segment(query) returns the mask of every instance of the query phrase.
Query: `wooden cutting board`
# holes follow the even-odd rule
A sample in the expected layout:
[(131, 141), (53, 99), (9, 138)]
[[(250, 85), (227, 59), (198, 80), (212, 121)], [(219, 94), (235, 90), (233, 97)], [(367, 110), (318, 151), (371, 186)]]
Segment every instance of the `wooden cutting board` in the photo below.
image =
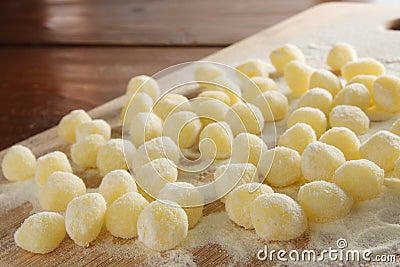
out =
[[(339, 3), (330, 3), (317, 6), (222, 50), (203, 59), (232, 65), (248, 58), (260, 58), (267, 59), (268, 53), (274, 48), (285, 43), (292, 43), (304, 50), (308, 61), (317, 62), (322, 66), (325, 61), (324, 56), (332, 44), (339, 41), (344, 41), (353, 44), (360, 55), (374, 57), (384, 62), (388, 70), (400, 70), (400, 31), (389, 30), (390, 27), (399, 29), (400, 20), (400, 5), (379, 5)], [(128, 258), (118, 259), (112, 258), (98, 250), (90, 250), (90, 254), (84, 249), (77, 246), (67, 237), (62, 246), (53, 252), (46, 255), (37, 255), (29, 253), (15, 247), (13, 240), (13, 234), (16, 229), (33, 211), (31, 203), (27, 202), (0, 215), (0, 237), (1, 241), (0, 266), (55, 265), (72, 264), (76, 266), (97, 265), (141, 265), (143, 258)], [(68, 145), (58, 137), (56, 129), (52, 128), (20, 143), (29, 147), (38, 156), (54, 150), (68, 151)], [(198, 265), (207, 266), (230, 264), (230, 256), (222, 252), (220, 247), (213, 245), (208, 245), (192, 251)], [(124, 97), (120, 97), (90, 111), (90, 115), (94, 118), (103, 118), (109, 122), (117, 134), (121, 131), (119, 116), (120, 110), (124, 102)], [(206, 206), (204, 216), (223, 208), (220, 201)], [(0, 173), (0, 186), (4, 186), (7, 182)], [(255, 258), (249, 265), (259, 264)], [(126, 241), (116, 239), (115, 243), (122, 243)], [(0, 154), (0, 161), (5, 154), (3, 150)], [(173, 72), (170, 78), (178, 74)]]

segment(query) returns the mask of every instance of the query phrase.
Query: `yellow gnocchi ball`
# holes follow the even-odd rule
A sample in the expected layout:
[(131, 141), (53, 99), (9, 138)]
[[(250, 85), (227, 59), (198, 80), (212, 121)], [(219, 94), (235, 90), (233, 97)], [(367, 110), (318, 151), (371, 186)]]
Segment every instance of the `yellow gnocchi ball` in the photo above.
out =
[(3, 173), (4, 177), (9, 181), (21, 181), (29, 179), (35, 176), (35, 172), (36, 158), (30, 149), (24, 146), (20, 145), (15, 145), (8, 149), (2, 161), (1, 166)]
[(247, 133), (242, 133), (237, 135), (234, 140), (232, 146), (232, 152), (231, 163), (250, 163), (260, 169), (262, 163), (261, 160), (262, 154), (266, 153), (268, 148), (264, 141), (260, 137), (253, 134)]
[(241, 63), (235, 67), (236, 69), (240, 74), (237, 75), (242, 79), (245, 80), (243, 76), (244, 75), (250, 78), (258, 76), (264, 77), (268, 77), (268, 68), (267, 64), (263, 61), (259, 59), (251, 59)]
[(292, 61), (296, 60), (300, 62), (305, 62), (305, 58), (303, 53), (297, 46), (290, 44), (286, 44), (284, 45), (279, 47), (275, 49), (271, 52), (269, 56), (272, 64), (273, 64), (278, 73), (283, 73), (286, 66), (286, 65)]
[(400, 112), (400, 78), (393, 76), (388, 75), (384, 75), (377, 78), (373, 85), (373, 97), (375, 105), (385, 111), (392, 112)]
[(333, 175), (338, 168), (346, 162), (343, 152), (334, 146), (323, 143), (318, 141), (310, 144), (307, 147), (304, 151), (301, 158), (301, 167), (304, 178), (308, 181), (324, 180), (329, 181), (332, 179)]
[(360, 83), (364, 85), (368, 90), (370, 95), (370, 99), (371, 103), (369, 104), (373, 104), (372, 91), (373, 93), (373, 84), (377, 77), (373, 75), (364, 75), (363, 74), (355, 76), (348, 81), (347, 84), (348, 85), (355, 83)]
[(76, 130), (76, 141), (79, 141), (90, 135), (95, 134), (99, 134), (103, 136), (105, 140), (109, 140), (111, 136), (111, 128), (109, 124), (104, 120), (100, 119), (96, 119), (82, 124), (77, 127)]
[(146, 75), (139, 75), (141, 76), (136, 76), (131, 78), (128, 83), (127, 86), (126, 95), (130, 98), (137, 93), (145, 93), (149, 95), (153, 100), (155, 100), (159, 97), (160, 93), (160, 89), (158, 83), (153, 78)]
[(296, 150), (300, 154), (302, 154), (305, 148), (312, 142), (317, 141), (315, 132), (311, 126), (307, 124), (303, 123), (296, 123), (285, 131), (280, 137), (278, 143), (279, 146), (287, 147)]
[(376, 122), (385, 121), (393, 118), (394, 117), (398, 116), (398, 113), (396, 112), (389, 112), (377, 107), (377, 106), (373, 105), (375, 106), (371, 106), (365, 110), (365, 114), (369, 117), (370, 121)]
[(277, 86), (275, 82), (271, 79), (266, 77), (260, 77), (256, 76), (258, 77), (253, 77), (244, 82), (244, 83), (242, 87), (242, 95), (244, 99), (248, 102), (252, 102), (257, 96), (265, 92), (272, 90), (277, 90)]
[(393, 170), (396, 161), (400, 155), (400, 137), (390, 132), (382, 130), (383, 131), (379, 131), (373, 135), (360, 146), (360, 154), (361, 158), (367, 159), (375, 163), (387, 172)]
[(128, 164), (130, 165), (132, 161), (135, 150), (134, 145), (130, 141), (121, 139), (111, 139), (99, 147), (96, 160), (96, 164), (101, 174), (104, 175), (114, 170), (123, 169), (128, 170)]
[(154, 113), (164, 120), (173, 113), (175, 112), (184, 111), (192, 111), (193, 109), (190, 102), (189, 101), (185, 96), (178, 94), (169, 93), (162, 96), (154, 103), (153, 110)]
[(152, 110), (153, 104), (153, 99), (148, 95), (144, 93), (137, 93), (128, 101), (126, 103), (123, 107), (121, 111), (120, 117), (124, 127), (129, 128), (131, 125), (132, 118), (138, 113), (141, 112), (149, 112)]
[(73, 143), (76, 141), (75, 131), (78, 126), (84, 123), (91, 121), (91, 117), (83, 110), (79, 109), (81, 110), (74, 110), (72, 111), (61, 119), (57, 127), (58, 133), (61, 138), (68, 142)]
[(292, 184), (300, 180), (302, 176), (301, 167), (301, 157), (299, 153), (295, 150), (289, 148), (277, 146), (263, 154), (260, 161), (271, 163), (270, 168), (260, 171), (260, 174), (265, 178), (265, 182), (269, 184), (274, 187), (284, 187)]
[(358, 75), (370, 75), (379, 76), (384, 74), (385, 72), (385, 68), (383, 64), (376, 60), (372, 58), (362, 58), (357, 60), (349, 62), (342, 66), (341, 71), (342, 76), (348, 81), (352, 79), (354, 77)]
[(395, 121), (392, 125), (390, 129), (390, 133), (391, 132), (395, 134), (400, 136), (400, 119), (399, 119)]
[(67, 157), (64, 153), (59, 151), (55, 151), (42, 156), (37, 159), (35, 169), (35, 179), (38, 184), (42, 186), (46, 184), (49, 176), (56, 171), (60, 171), (72, 173), (72, 168), (69, 161)]
[(106, 211), (106, 202), (100, 193), (88, 193), (75, 198), (67, 205), (65, 216), (65, 222), (66, 230), (70, 238), (79, 246), (88, 247), (90, 243), (96, 239), (103, 225)]
[(287, 123), (287, 127), (289, 128), (296, 124), (297, 123), (303, 123), (307, 124), (311, 126), (315, 132), (318, 139), (326, 130), (327, 126), (327, 121), (326, 117), (322, 111), (318, 109), (310, 107), (303, 107), (294, 111), (289, 117)]
[(219, 65), (210, 63), (204, 63), (206, 64), (201, 64), (195, 71), (194, 75), (196, 81), (210, 81), (218, 77), (227, 75), (226, 74), (226, 72)]
[(329, 115), (329, 123), (331, 127), (345, 127), (353, 131), (357, 135), (361, 135), (366, 133), (369, 129), (369, 124), (370, 122), (368, 117), (359, 107), (346, 105), (339, 105), (334, 107), (331, 111)]
[(195, 113), (187, 111), (180, 111), (172, 114), (166, 118), (163, 126), (162, 133), (164, 136), (168, 136), (181, 148), (188, 148), (194, 146), (198, 142), (199, 138), (199, 134), (203, 127), (201, 122), (199, 118)]
[(164, 201), (163, 202), (157, 201), (153, 201), (143, 209), (139, 216), (137, 224), (138, 232), (138, 240), (144, 244), (148, 248), (158, 251), (163, 251), (175, 248), (185, 240), (188, 232), (188, 219), (184, 210), (179, 206), (176, 203)]
[(150, 140), (146, 142), (142, 145), (135, 151), (133, 155), (132, 166), (134, 172), (137, 173), (142, 166), (147, 163), (153, 160), (160, 158), (166, 158), (177, 164), (179, 161), (180, 156), (180, 152), (178, 146), (174, 143), (170, 137), (162, 136)]
[(203, 89), (205, 90), (212, 91), (221, 91), (228, 95), (230, 99), (230, 105), (232, 105), (242, 101), (241, 98), (241, 90), (238, 84), (226, 77), (221, 77), (216, 78), (212, 80), (210, 84), (206, 84)]
[(332, 107), (333, 101), (333, 99), (332, 94), (328, 91), (324, 89), (320, 88), (313, 88), (305, 93), (300, 99), (298, 103), (298, 107), (311, 107), (319, 109), (326, 115), (327, 117)]
[(163, 187), (159, 193), (158, 198), (160, 200), (166, 200), (174, 202), (180, 205), (184, 210), (187, 216), (188, 220), (188, 225), (189, 229), (193, 228), (199, 221), (202, 216), (203, 210), (204, 199), (202, 195), (198, 189), (190, 183), (182, 182), (171, 182), (173, 183), (168, 183)]
[(212, 99), (217, 100), (227, 105), (228, 106), (230, 106), (231, 102), (230, 98), (225, 92), (221, 91), (202, 91), (194, 100), (193, 105), (195, 110), (196, 110), (200, 103), (201, 103), (206, 100)]
[(251, 221), (250, 212), (250, 208), (253, 204), (254, 200), (259, 196), (263, 194), (274, 193), (273, 189), (267, 185), (258, 183), (247, 183), (239, 186), (229, 193), (226, 198), (225, 207), (227, 213), (230, 219), (238, 225), (243, 227), (246, 229), (252, 229), (254, 228)]
[(113, 236), (123, 238), (132, 238), (137, 237), (137, 224), (138, 218), (140, 214), (143, 210), (149, 203), (143, 196), (136, 192), (129, 192), (124, 194), (117, 199), (110, 205), (108, 207), (105, 216), (105, 224), (107, 229)]
[(360, 142), (355, 133), (347, 128), (343, 127), (333, 127), (326, 132), (320, 137), (319, 141), (336, 147), (342, 151), (347, 161), (348, 160), (353, 160), (361, 158), (359, 152), (360, 146)]
[(104, 176), (98, 189), (98, 191), (104, 198), (108, 205), (110, 205), (117, 199), (121, 196), (129, 192), (137, 192), (137, 187), (135, 181), (131, 175), (125, 170), (115, 170), (108, 173)]
[(258, 236), (268, 241), (272, 240), (283, 241), (294, 239), (299, 237), (304, 233), (307, 228), (307, 218), (305, 213), (299, 204), (287, 195), (276, 193), (271, 193), (269, 194), (263, 194), (257, 197), (250, 208), (250, 214), (252, 223)]
[(40, 192), (39, 200), (41, 205), (43, 209), (51, 211), (64, 211), (71, 200), (76, 197), (82, 195), (86, 193), (86, 187), (82, 179), (75, 175), (71, 173), (65, 172), (54, 172), (48, 179), (46, 183)]
[(230, 108), (227, 112), (225, 117), (225, 121), (231, 126), (232, 131), (235, 136), (241, 133), (246, 132), (253, 134), (260, 134), (264, 127), (264, 119), (261, 112), (259, 108), (252, 104), (246, 103), (237, 103)]
[(163, 130), (163, 123), (162, 119), (155, 114), (151, 112), (139, 112), (133, 117), (131, 121), (131, 125), (128, 131), (129, 136), (129, 140), (131, 140), (135, 147), (139, 147), (141, 145), (145, 142), (157, 137), (161, 137)]
[(327, 59), (327, 63), (333, 71), (340, 71), (343, 65), (344, 65), (349, 62), (353, 61), (357, 59), (357, 53), (356, 51), (350, 44), (346, 43), (336, 43), (331, 49), (328, 54)]
[(201, 131), (199, 139), (199, 150), (202, 156), (211, 159), (225, 159), (231, 156), (232, 145), (233, 139), (233, 134), (231, 130), (229, 125), (225, 122), (218, 122), (209, 124)]
[(225, 202), (227, 194), (237, 187), (241, 185), (246, 183), (261, 182), (258, 178), (257, 168), (253, 164), (249, 163), (230, 163), (232, 164), (227, 164), (217, 167), (214, 173), (214, 186), (217, 197), (223, 202)]
[(379, 196), (382, 191), (384, 178), (384, 170), (371, 161), (364, 159), (358, 160), (352, 160), (347, 162), (339, 168), (338, 168), (333, 177), (332, 181), (343, 189), (351, 194), (355, 202), (358, 202), (375, 198)]
[(288, 112), (288, 100), (285, 95), (278, 91), (267, 91), (262, 94), (257, 96), (253, 101), (254, 105), (259, 108), (263, 116), (265, 122), (278, 121), (283, 119), (287, 116)]
[(297, 197), (298, 202), (304, 210), (309, 220), (318, 223), (326, 223), (338, 220), (346, 216), (351, 210), (353, 203), (353, 199), (351, 195), (334, 183), (323, 181), (313, 181), (300, 187)]
[(292, 91), (295, 96), (303, 95), (309, 88), (309, 83), (311, 76), (314, 71), (314, 69), (303, 62), (295, 60), (287, 64), (284, 70), (284, 77), (286, 82), (288, 86)]
[(370, 94), (368, 90), (363, 84), (359, 83), (353, 83), (348, 85), (347, 85), (335, 96), (334, 101), (334, 106), (341, 105), (347, 105), (356, 106), (362, 109), (363, 110), (365, 110), (370, 106), (371, 100)]
[(342, 89), (342, 85), (340, 79), (330, 71), (323, 69), (318, 69), (313, 72), (310, 78), (309, 85), (309, 89), (316, 88), (322, 88), (327, 90), (334, 96)]
[(158, 158), (143, 165), (136, 174), (135, 178), (141, 190), (148, 194), (144, 196), (148, 198), (156, 198), (163, 187), (168, 183), (172, 182), (176, 182), (178, 176), (178, 172), (177, 168), (175, 164), (169, 160), (165, 158)]
[(65, 228), (64, 217), (56, 212), (41, 212), (32, 215), (26, 219), (24, 221), (14, 234), (14, 239), (16, 244), (23, 249), (33, 253), (44, 254), (48, 253), (56, 249), (64, 239), (66, 233)]
[(96, 168), (97, 164), (97, 156), (99, 149), (106, 141), (102, 135), (96, 134), (92, 134), (80, 140), (76, 143), (72, 145), (70, 151), (73, 162), (77, 165), (84, 168)]
[(223, 121), (229, 109), (229, 106), (222, 102), (218, 100), (212, 99), (202, 101), (197, 107), (196, 105), (196, 113), (204, 126), (214, 122)]

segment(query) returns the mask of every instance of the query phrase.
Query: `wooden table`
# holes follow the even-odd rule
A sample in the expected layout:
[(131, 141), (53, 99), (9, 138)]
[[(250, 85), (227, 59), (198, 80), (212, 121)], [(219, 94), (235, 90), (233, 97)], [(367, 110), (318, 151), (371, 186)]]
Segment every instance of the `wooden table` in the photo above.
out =
[(19, 0), (0, 2), (0, 150), (55, 125), (63, 115), (73, 109), (82, 108), (88, 110), (124, 93), (127, 80), (132, 76), (140, 74), (152, 74), (170, 65), (199, 59), (311, 6), (326, 1), (318, 0), (249, 0), (245, 1), (217, 0), (189, 1), (107, 0)]

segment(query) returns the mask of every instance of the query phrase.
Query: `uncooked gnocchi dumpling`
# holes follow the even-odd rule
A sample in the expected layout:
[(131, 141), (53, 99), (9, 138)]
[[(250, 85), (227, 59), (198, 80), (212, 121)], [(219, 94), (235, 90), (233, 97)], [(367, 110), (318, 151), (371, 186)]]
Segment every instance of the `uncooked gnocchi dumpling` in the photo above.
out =
[(374, 102), (376, 106), (386, 111), (391, 112), (400, 112), (400, 78), (393, 76), (388, 75), (384, 75), (377, 78), (373, 85), (373, 94)]
[(229, 106), (231, 105), (231, 100), (230, 98), (225, 92), (221, 91), (204, 91), (198, 95), (194, 100), (192, 104), (194, 108), (195, 112), (198, 108), (198, 107), (203, 101), (211, 99), (217, 100)]
[(316, 108), (308, 107), (303, 107), (294, 111), (289, 117), (287, 123), (287, 127), (289, 128), (296, 124), (297, 123), (304, 123), (310, 125), (313, 129), (314, 130), (317, 137), (318, 138), (326, 131), (327, 125), (327, 121), (326, 117), (322, 111)]
[(196, 113), (200, 119), (200, 120), (204, 126), (208, 125), (208, 124), (224, 120), (227, 112), (228, 112), (229, 108), (229, 106), (222, 102), (218, 100), (214, 99), (208, 99), (200, 102), (195, 108)]
[(205, 63), (203, 64), (202, 64), (196, 69), (194, 74), (196, 82), (197, 81), (211, 81), (216, 78), (219, 77), (227, 75), (223, 68), (216, 64), (209, 63)]
[(151, 112), (139, 112), (133, 117), (131, 121), (131, 125), (128, 132), (130, 141), (131, 140), (135, 147), (139, 147), (141, 145), (145, 142), (162, 135), (163, 127), (163, 123), (162, 119), (155, 114)]
[(348, 85), (355, 83), (360, 83), (364, 85), (368, 90), (370, 94), (371, 98), (371, 105), (373, 102), (372, 94), (373, 90), (373, 84), (377, 77), (374, 75), (364, 75), (363, 74), (355, 76), (347, 82), (347, 86)]
[(249, 80), (245, 81), (242, 87), (242, 95), (244, 99), (248, 102), (252, 102), (257, 96), (265, 92), (272, 90), (276, 90), (277, 86), (275, 82), (271, 79), (266, 77), (261, 77), (257, 76), (257, 77), (250, 78)]
[(309, 220), (318, 223), (325, 223), (334, 221), (342, 218), (349, 213), (353, 204), (352, 196), (334, 183), (323, 181), (313, 181), (300, 187), (297, 198), (298, 202), (304, 210)]
[(126, 193), (131, 192), (137, 192), (137, 187), (135, 181), (131, 175), (125, 170), (115, 170), (110, 172), (104, 176), (99, 187), (98, 192), (103, 196), (107, 203), (107, 205), (110, 205), (118, 198)]
[(333, 127), (326, 132), (320, 137), (319, 141), (336, 147), (342, 151), (347, 161), (348, 160), (353, 160), (361, 158), (359, 152), (360, 146), (360, 142), (356, 135), (350, 129), (343, 127)]
[(363, 84), (359, 83), (351, 83), (353, 84), (346, 85), (335, 97), (333, 102), (335, 106), (340, 105), (347, 105), (356, 106), (362, 109), (363, 110), (365, 110), (370, 106), (371, 100), (370, 94), (368, 89)]
[(241, 133), (235, 137), (232, 147), (232, 156), (231, 163), (250, 163), (259, 168), (259, 165), (263, 163), (260, 161), (261, 155), (265, 153), (268, 149), (268, 148), (264, 141), (259, 137), (253, 134), (247, 133)]
[(371, 106), (365, 110), (365, 114), (369, 117), (370, 121), (375, 122), (386, 121), (395, 117), (399, 115), (398, 114), (397, 112), (389, 112), (377, 107), (377, 106), (373, 105), (375, 106)]
[(311, 126), (307, 124), (303, 123), (296, 123), (285, 131), (280, 137), (278, 143), (279, 146), (287, 147), (296, 150), (300, 154), (302, 154), (305, 148), (312, 142), (317, 141), (315, 132)]
[(225, 122), (217, 122), (209, 124), (201, 131), (199, 139), (199, 150), (201, 155), (209, 159), (225, 159), (230, 157), (232, 150), (233, 134), (231, 130), (229, 125)]
[(239, 186), (229, 193), (226, 198), (225, 207), (227, 213), (230, 219), (238, 225), (243, 227), (246, 229), (252, 229), (254, 228), (251, 221), (250, 212), (250, 208), (253, 204), (254, 200), (260, 195), (274, 192), (272, 188), (267, 185), (259, 183), (246, 183)]
[(75, 132), (77, 127), (82, 124), (91, 121), (91, 117), (83, 110), (79, 109), (81, 110), (74, 110), (72, 111), (68, 114), (63, 117), (60, 121), (57, 128), (59, 136), (66, 141), (72, 143), (74, 143), (76, 140)]
[(189, 101), (185, 96), (178, 94), (169, 93), (162, 96), (154, 103), (153, 110), (154, 113), (164, 120), (173, 113), (175, 112), (184, 111), (192, 111), (193, 109), (190, 102)]
[(72, 168), (68, 159), (66, 155), (62, 152), (58, 151), (53, 152), (49, 153), (38, 158), (36, 162), (35, 173), (35, 179), (38, 184), (42, 186), (47, 182), (49, 176), (53, 173), (57, 171), (69, 172), (72, 173)]
[(84, 168), (95, 168), (97, 165), (96, 160), (97, 162), (97, 156), (99, 149), (106, 141), (102, 135), (98, 134), (92, 134), (80, 140), (76, 143), (72, 145), (70, 151), (73, 162), (77, 165)]
[(21, 181), (29, 179), (35, 176), (35, 172), (36, 158), (29, 148), (21, 145), (14, 145), (7, 151), (2, 161), (1, 166), (4, 176), (7, 180), (12, 181)]
[(125, 104), (121, 111), (120, 117), (124, 127), (129, 129), (130, 128), (132, 119), (137, 113), (142, 112), (150, 112), (152, 109), (153, 103), (153, 99), (148, 95), (144, 93), (137, 93)]
[(305, 58), (303, 53), (297, 46), (290, 44), (286, 44), (284, 45), (279, 47), (275, 49), (271, 52), (269, 56), (272, 64), (273, 64), (278, 73), (283, 73), (286, 65), (292, 61), (296, 60), (301, 62), (305, 62)]
[(100, 193), (88, 193), (75, 198), (68, 204), (65, 215), (65, 222), (66, 230), (69, 236), (77, 245), (85, 247), (89, 246), (90, 242), (94, 241), (97, 237), (103, 225), (106, 209), (106, 202)]
[(76, 134), (75, 132), (76, 137), (76, 141), (77, 141), (81, 140), (90, 135), (94, 134), (98, 134), (103, 135), (104, 139), (109, 140), (111, 135), (111, 128), (109, 124), (104, 120), (100, 119), (95, 119), (97, 120), (92, 120), (88, 122), (82, 124), (76, 127)]
[(145, 93), (149, 95), (153, 100), (155, 100), (159, 97), (160, 93), (160, 89), (158, 83), (153, 78), (146, 75), (141, 75), (133, 77), (129, 80), (127, 86), (126, 94), (129, 100), (132, 96), (138, 93)]
[(230, 108), (226, 114), (225, 120), (231, 127), (232, 131), (235, 136), (241, 133), (246, 132), (253, 134), (260, 134), (264, 127), (264, 119), (262, 114), (259, 108), (252, 104), (246, 103), (237, 103)]
[(157, 251), (163, 251), (171, 249), (183, 242), (187, 235), (188, 231), (188, 219), (184, 210), (179, 206), (176, 203), (163, 201), (153, 201), (143, 209), (139, 216), (137, 224), (138, 232), (138, 240), (142, 242), (147, 247)]
[(258, 236), (268, 241), (272, 240), (283, 241), (294, 239), (300, 237), (305, 231), (307, 227), (307, 218), (305, 213), (299, 204), (287, 195), (276, 193), (270, 193), (266, 194), (263, 194), (257, 197), (251, 206), (250, 209), (251, 220), (256, 232)]
[(294, 60), (287, 64), (284, 70), (284, 77), (286, 82), (288, 86), (292, 91), (295, 96), (303, 95), (309, 88), (309, 84), (310, 78), (315, 69), (309, 66), (305, 63), (297, 60)]
[(268, 91), (258, 96), (253, 100), (253, 104), (260, 109), (263, 116), (265, 122), (278, 121), (283, 119), (287, 116), (288, 112), (288, 101), (285, 95), (278, 91)]
[(348, 81), (352, 79), (354, 77), (358, 75), (370, 75), (379, 76), (384, 74), (385, 72), (385, 68), (383, 64), (376, 60), (372, 58), (362, 58), (357, 60), (349, 62), (342, 66), (341, 71), (342, 76)]
[(203, 86), (202, 90), (220, 91), (224, 92), (226, 94), (230, 97), (230, 105), (233, 105), (239, 102), (242, 102), (241, 97), (241, 90), (238, 84), (226, 77), (221, 76), (212, 80), (210, 84), (202, 84)]
[(56, 212), (41, 212), (32, 215), (26, 219), (14, 234), (14, 239), (17, 245), (23, 249), (33, 253), (43, 254), (48, 253), (52, 251), (58, 247), (63, 240), (66, 233), (65, 228), (64, 217)]
[(310, 78), (309, 87), (310, 89), (315, 88), (322, 88), (327, 90), (334, 96), (342, 89), (342, 85), (340, 79), (330, 71), (323, 69), (318, 69), (313, 72)]
[(339, 168), (338, 168), (333, 177), (332, 181), (343, 189), (351, 194), (355, 202), (358, 202), (371, 199), (378, 197), (381, 192), (383, 188), (384, 174), (384, 170), (374, 163), (368, 160), (364, 159), (358, 160), (352, 160), (347, 162)]
[(353, 131), (357, 135), (361, 135), (366, 133), (369, 129), (369, 122), (370, 122), (368, 117), (359, 107), (346, 105), (339, 105), (334, 107), (331, 111), (329, 115), (329, 123), (331, 127), (345, 127)]
[(327, 63), (333, 71), (340, 71), (343, 65), (344, 65), (349, 62), (353, 61), (357, 59), (357, 53), (356, 51), (350, 44), (346, 43), (336, 43), (329, 52), (327, 58)]
[(339, 149), (333, 146), (318, 141), (310, 144), (307, 147), (304, 151), (301, 158), (301, 164), (302, 172), (304, 177), (307, 181), (324, 180), (330, 181), (332, 179), (333, 175), (337, 169), (346, 162), (344, 155)]
[(396, 161), (400, 155), (400, 137), (390, 132), (382, 130), (377, 132), (361, 145), (360, 150), (360, 154), (361, 158), (367, 159), (375, 163), (387, 172), (393, 170)]
[(311, 107), (319, 109), (323, 112), (324, 112), (325, 116), (328, 116), (330, 111), (331, 110), (333, 101), (332, 94), (328, 91), (324, 89), (320, 88), (314, 88), (312, 89), (307, 91), (300, 99), (298, 103), (298, 107)]
[(264, 77), (268, 77), (268, 68), (267, 64), (263, 61), (259, 59), (252, 59), (247, 61), (246, 61), (236, 66), (236, 70), (240, 72), (239, 76), (242, 80), (244, 78), (243, 74), (250, 78), (258, 76)]
[(105, 225), (107, 229), (113, 236), (123, 238), (133, 238), (137, 236), (137, 224), (138, 218), (143, 209), (150, 203), (146, 200), (143, 196), (136, 192), (129, 192), (124, 194), (117, 199), (110, 205), (108, 206), (105, 217)]

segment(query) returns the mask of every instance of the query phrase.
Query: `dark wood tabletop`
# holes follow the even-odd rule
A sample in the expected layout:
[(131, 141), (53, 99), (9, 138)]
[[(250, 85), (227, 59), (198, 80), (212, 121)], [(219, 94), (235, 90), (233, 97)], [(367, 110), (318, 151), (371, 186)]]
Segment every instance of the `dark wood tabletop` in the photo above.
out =
[(32, 135), (56, 125), (60, 118), (71, 110), (79, 108), (89, 110), (124, 93), (126, 84), (130, 77), (141, 74), (151, 75), (168, 66), (178, 63), (199, 59), (312, 6), (325, 1), (317, 0), (206, 0), (198, 1), (176, 0), (14, 0), (0, 2), (0, 148), (5, 148)]

